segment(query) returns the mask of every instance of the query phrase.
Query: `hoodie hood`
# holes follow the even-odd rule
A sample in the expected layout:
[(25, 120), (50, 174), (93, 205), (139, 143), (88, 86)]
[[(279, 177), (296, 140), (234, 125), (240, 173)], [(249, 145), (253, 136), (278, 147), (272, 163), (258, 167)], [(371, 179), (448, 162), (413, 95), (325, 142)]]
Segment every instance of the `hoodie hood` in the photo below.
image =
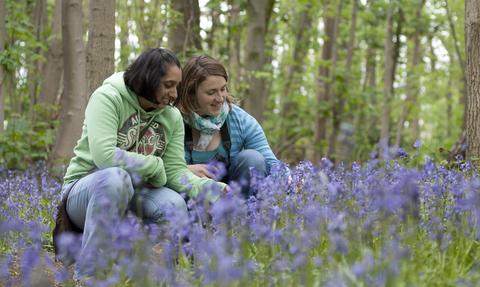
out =
[(141, 107), (138, 101), (137, 95), (126, 86), (124, 80), (124, 71), (113, 74), (113, 75), (108, 78), (104, 81), (103, 86), (108, 85), (116, 89), (123, 98), (127, 101), (137, 110), (138, 114), (142, 116), (149, 117), (155, 116), (161, 114), (166, 109), (155, 109), (151, 111), (147, 112)]

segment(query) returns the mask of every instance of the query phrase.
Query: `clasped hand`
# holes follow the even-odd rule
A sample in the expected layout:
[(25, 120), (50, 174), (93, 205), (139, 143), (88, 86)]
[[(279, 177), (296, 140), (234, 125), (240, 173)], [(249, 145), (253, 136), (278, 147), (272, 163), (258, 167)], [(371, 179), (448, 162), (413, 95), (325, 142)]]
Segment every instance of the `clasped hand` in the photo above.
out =
[[(218, 168), (212, 165), (200, 164), (196, 164), (192, 165), (187, 165), (188, 169), (195, 175), (201, 178), (205, 177), (218, 181), (217, 176), (216, 178), (215, 174), (218, 173)], [(227, 194), (230, 190), (230, 189), (228, 185), (227, 185), (224, 190)]]
[(192, 173), (201, 178), (205, 177), (218, 181), (217, 177), (214, 175), (218, 172), (218, 168), (212, 165), (200, 164), (195, 164), (193, 165), (187, 165), (188, 168)]

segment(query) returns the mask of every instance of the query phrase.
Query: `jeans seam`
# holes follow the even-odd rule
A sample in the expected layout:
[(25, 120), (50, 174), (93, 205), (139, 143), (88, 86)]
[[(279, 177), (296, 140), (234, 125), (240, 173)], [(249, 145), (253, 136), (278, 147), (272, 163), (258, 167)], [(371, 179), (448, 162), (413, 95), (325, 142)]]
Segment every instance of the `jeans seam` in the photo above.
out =
[(140, 196), (146, 199), (149, 199), (150, 200), (156, 204), (158, 209), (162, 208), (161, 207), (161, 206), (160, 202), (155, 199), (155, 197), (145, 194), (146, 195), (142, 195)]

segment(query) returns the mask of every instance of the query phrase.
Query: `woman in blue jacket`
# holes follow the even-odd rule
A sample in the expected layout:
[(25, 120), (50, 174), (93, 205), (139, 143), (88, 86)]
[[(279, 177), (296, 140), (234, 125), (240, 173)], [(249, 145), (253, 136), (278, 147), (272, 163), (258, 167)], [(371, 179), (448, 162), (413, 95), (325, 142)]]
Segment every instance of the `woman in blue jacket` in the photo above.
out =
[(199, 177), (206, 177), (218, 180), (213, 173), (209, 171), (206, 163), (212, 160), (227, 162), (228, 173), (223, 182), (237, 181), (243, 186), (242, 193), (247, 198), (256, 194), (250, 186), (250, 170), (253, 166), (264, 178), (270, 174), (271, 167), (279, 162), (270, 148), (262, 128), (254, 118), (236, 105), (237, 101), (228, 91), (227, 87), (228, 77), (225, 69), (221, 63), (207, 55), (198, 55), (189, 59), (183, 68), (182, 81), (178, 87), (178, 97), (174, 104), (180, 111), (185, 123), (185, 159), (189, 170)]

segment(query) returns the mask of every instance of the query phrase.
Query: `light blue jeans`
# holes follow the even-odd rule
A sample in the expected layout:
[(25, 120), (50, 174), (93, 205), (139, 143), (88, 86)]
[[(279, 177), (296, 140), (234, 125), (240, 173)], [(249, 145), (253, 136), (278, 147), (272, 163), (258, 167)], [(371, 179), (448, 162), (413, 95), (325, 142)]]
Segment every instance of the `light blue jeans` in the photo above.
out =
[[(145, 224), (155, 224), (164, 220), (165, 210), (172, 207), (178, 210), (187, 213), (186, 203), (182, 196), (173, 190), (165, 187), (155, 188), (142, 188), (140, 192), (136, 193), (130, 175), (123, 169), (116, 167), (112, 167), (97, 171), (80, 179), (73, 187), (69, 194), (67, 202), (67, 213), (71, 221), (78, 227), (83, 230), (82, 247), (75, 268), (74, 280), (78, 280), (86, 276), (92, 276), (96, 273), (95, 266), (91, 261), (90, 255), (93, 248), (98, 256), (108, 256), (113, 238), (111, 232), (107, 232), (106, 229), (116, 229), (123, 215), (129, 210), (140, 216)], [(74, 182), (70, 182), (61, 190), (63, 195)]]
[(250, 167), (254, 167), (258, 173), (264, 177), (268, 176), (270, 172), (270, 167), (264, 156), (260, 152), (250, 149), (246, 149), (237, 154), (232, 160), (228, 172), (228, 181), (236, 181), (243, 185), (242, 188), (242, 194), (247, 200), (250, 196), (254, 196), (256, 192), (250, 185)]

